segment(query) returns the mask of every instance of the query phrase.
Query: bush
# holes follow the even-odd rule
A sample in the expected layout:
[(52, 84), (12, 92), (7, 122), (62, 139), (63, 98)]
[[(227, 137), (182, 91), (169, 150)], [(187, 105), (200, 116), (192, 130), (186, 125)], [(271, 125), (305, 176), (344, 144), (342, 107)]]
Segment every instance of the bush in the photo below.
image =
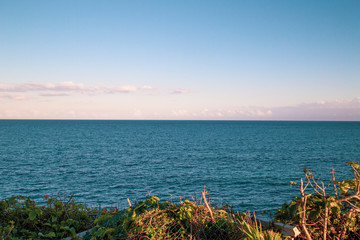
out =
[(98, 210), (84, 207), (82, 204), (77, 203), (71, 198), (67, 201), (63, 201), (60, 196), (57, 198), (50, 197), (46, 195), (43, 197), (47, 204), (38, 207), (35, 202), (28, 197), (19, 195), (12, 197), (7, 200), (0, 201), (0, 233), (3, 239), (46, 239), (53, 238), (57, 239), (71, 236), (76, 238), (76, 233), (83, 231), (92, 227), (95, 217), (101, 214)]
[(167, 201), (160, 203), (159, 198), (155, 196), (151, 196), (145, 201), (140, 201), (133, 206), (119, 213), (114, 217), (110, 219), (103, 218), (96, 221), (97, 225), (85, 239), (179, 239), (241, 239), (244, 235), (239, 227), (239, 220), (243, 219), (244, 214), (234, 214), (228, 209), (218, 209), (210, 208), (205, 204), (198, 204), (194, 201), (185, 200), (179, 204), (171, 203)]
[(81, 239), (75, 234), (90, 229), (92, 230), (82, 239), (202, 239), (255, 239), (259, 232), (263, 240), (280, 239), (280, 235), (272, 231), (262, 232), (261, 227), (251, 221), (249, 214), (241, 213), (235, 213), (228, 205), (218, 208), (211, 207), (203, 191), (203, 197), (200, 202), (185, 200), (177, 204), (166, 201), (161, 204), (158, 197), (150, 195), (147, 200), (138, 202), (133, 206), (122, 211), (96, 208), (88, 208), (81, 204), (75, 202), (71, 197), (66, 201), (59, 196), (55, 198), (45, 195), (46, 205), (37, 206), (35, 202), (28, 197), (22, 196), (16, 196), (0, 202), (0, 239), (62, 239), (68, 237), (75, 239)]
[[(300, 226), (303, 232), (302, 237), (305, 239), (360, 239), (360, 166), (354, 162), (346, 163), (353, 169), (355, 178), (351, 180), (345, 180), (340, 182), (335, 180), (335, 172), (333, 171), (332, 179), (327, 185), (315, 179), (311, 171), (305, 170), (306, 184), (301, 180), (299, 188), (301, 196), (292, 200), (290, 204), (283, 204), (281, 209), (275, 215), (275, 220), (277, 221)], [(291, 182), (292, 185), (297, 185), (297, 182)], [(305, 192), (309, 186), (310, 191)]]

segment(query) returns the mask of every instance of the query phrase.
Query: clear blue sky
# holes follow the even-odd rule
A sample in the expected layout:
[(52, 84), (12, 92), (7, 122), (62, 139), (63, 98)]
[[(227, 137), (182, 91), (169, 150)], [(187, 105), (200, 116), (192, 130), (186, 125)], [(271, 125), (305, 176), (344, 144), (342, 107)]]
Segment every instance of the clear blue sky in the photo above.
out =
[(91, 119), (205, 119), (350, 120), (360, 120), (360, 1), (160, 1), (37, 1), (0, 0), (0, 118), (56, 118)]

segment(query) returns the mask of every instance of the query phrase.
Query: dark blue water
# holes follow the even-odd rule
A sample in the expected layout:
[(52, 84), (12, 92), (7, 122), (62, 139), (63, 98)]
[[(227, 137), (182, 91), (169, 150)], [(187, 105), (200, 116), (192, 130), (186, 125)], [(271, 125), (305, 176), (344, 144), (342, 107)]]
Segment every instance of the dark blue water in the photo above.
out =
[(77, 121), (55, 120), (51, 121), (39, 120), (0, 120), (0, 200), (19, 194), (31, 196), (39, 201), (44, 194), (54, 195), (65, 190), (67, 195), (74, 194), (75, 200), (91, 205), (113, 206), (126, 207), (128, 197), (133, 201), (145, 199), (149, 191), (164, 200), (177, 199), (190, 196), (199, 197), (205, 185), (210, 187), (211, 196), (217, 204), (228, 202), (238, 210), (273, 210), (279, 208), (283, 202), (288, 201), (299, 192), (290, 186), (288, 181), (297, 181), (302, 177), (304, 166), (327, 181), (331, 177), (329, 173), (333, 166), (339, 179), (348, 179), (353, 178), (351, 170), (344, 162), (360, 160), (360, 122), (284, 122), (240, 121)]

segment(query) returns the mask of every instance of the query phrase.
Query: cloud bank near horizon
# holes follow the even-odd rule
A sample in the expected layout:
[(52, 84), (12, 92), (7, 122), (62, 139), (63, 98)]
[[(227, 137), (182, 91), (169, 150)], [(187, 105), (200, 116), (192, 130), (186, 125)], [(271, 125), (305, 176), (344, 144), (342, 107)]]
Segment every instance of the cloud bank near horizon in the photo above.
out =
[[(27, 118), (34, 119), (38, 118), (57, 119), (161, 119), (217, 120), (345, 120), (360, 121), (360, 97), (349, 99), (321, 101), (293, 105), (276, 107), (266, 106), (241, 106), (225, 109), (218, 109), (210, 105), (203, 108), (196, 107), (186, 104), (181, 107), (170, 103), (161, 105), (156, 103), (152, 105), (141, 97), (147, 95), (152, 96), (151, 99), (156, 99), (159, 95), (152, 86), (141, 86), (139, 87), (130, 85), (108, 86), (103, 85), (93, 86), (89, 86), (79, 83), (69, 82), (50, 83), (0, 84), (0, 98), (8, 102), (13, 104), (11, 109), (6, 105), (0, 106), (0, 118), (7, 119), (15, 118), (16, 119)], [(64, 97), (71, 101), (74, 94), (80, 94), (82, 102), (87, 102), (87, 96), (91, 97), (95, 97), (96, 101), (101, 101), (103, 95), (126, 94), (140, 92), (146, 93), (139, 96), (131, 96), (132, 101), (138, 101), (137, 106), (129, 104), (123, 105), (121, 109), (115, 104), (109, 107), (105, 114), (102, 104), (94, 105), (88, 104), (87, 110), (83, 110), (75, 101), (72, 105), (65, 104)], [(166, 95), (173, 95), (176, 99), (176, 96), (189, 93), (191, 89), (183, 88), (169, 90)], [(49, 97), (54, 98), (59, 97), (50, 104), (45, 104), (40, 107), (35, 103), (40, 103), (44, 104)], [(26, 103), (30, 106), (26, 108), (16, 102)], [(122, 101), (117, 96), (115, 101)]]
[(360, 97), (350, 99), (346, 99), (330, 101), (321, 101), (310, 103), (303, 103), (293, 106), (284, 106), (271, 108), (259, 107), (248, 108), (231, 114), (237, 118), (242, 116), (247, 117), (253, 117), (258, 119), (271, 120), (313, 120), (315, 121), (320, 120), (339, 121), (343, 120), (356, 121), (360, 121)]
[[(146, 104), (140, 102), (140, 105), (136, 106), (128, 105), (128, 108), (109, 108), (105, 111), (101, 105), (93, 106), (90, 103), (88, 109), (82, 109), (75, 104), (71, 105), (62, 104), (62, 107), (48, 107), (43, 109), (36, 106), (25, 108), (10, 108), (5, 105), (0, 106), (0, 119), (158, 119), (181, 120), (310, 120), (319, 121), (323, 120), (330, 121), (360, 121), (360, 96), (352, 99), (330, 100), (326, 101), (322, 100), (316, 102), (302, 103), (291, 106), (270, 107), (260, 106), (241, 106), (225, 109), (217, 109), (210, 106), (206, 108), (193, 108), (189, 105), (181, 108), (176, 108), (176, 105), (162, 106), (155, 108), (145, 108)], [(150, 86), (134, 87), (136, 86), (101, 86), (91, 87), (71, 82), (56, 83), (58, 84), (38, 83), (31, 83), (12, 85), (0, 85), (0, 97), (14, 103), (19, 102), (25, 102), (44, 97), (70, 97), (72, 93), (78, 93), (91, 96), (103, 94), (128, 93), (132, 93), (145, 90), (155, 90)], [(174, 96), (187, 93), (191, 90), (185, 89), (178, 89), (167, 93)], [(25, 94), (36, 93), (36, 97)], [(81, 98), (86, 102), (85, 97)]]
[(350, 99), (346, 99), (331, 101), (321, 101), (310, 103), (303, 103), (293, 106), (270, 107), (256, 106), (243, 106), (236, 109), (217, 110), (205, 109), (198, 112), (191, 112), (184, 109), (175, 110), (172, 112), (173, 116), (183, 119), (203, 119), (226, 120), (288, 120), (292, 121), (301, 120), (319, 121), (323, 120), (330, 121), (360, 121), (360, 97)]

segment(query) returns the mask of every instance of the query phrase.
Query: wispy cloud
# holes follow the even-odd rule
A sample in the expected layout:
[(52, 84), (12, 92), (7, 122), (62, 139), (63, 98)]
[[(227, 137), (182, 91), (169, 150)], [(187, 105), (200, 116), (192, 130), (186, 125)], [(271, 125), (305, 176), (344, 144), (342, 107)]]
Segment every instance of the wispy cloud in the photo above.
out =
[(49, 83), (26, 83), (22, 84), (8, 85), (0, 84), (0, 92), (24, 92), (43, 91), (84, 91), (95, 90), (95, 89), (87, 87), (86, 87), (82, 84), (76, 84), (72, 82), (62, 82), (57, 84)]
[(187, 119), (203, 119), (226, 120), (313, 120), (344, 121), (342, 120), (351, 121), (360, 121), (360, 97), (352, 99), (346, 99), (330, 101), (325, 101), (323, 100), (311, 103), (303, 103), (293, 106), (272, 107), (252, 106), (242, 106), (230, 109), (214, 109), (206, 108), (199, 111), (189, 111), (185, 109), (172, 110), (172, 116), (176, 118)]
[(26, 96), (21, 94), (15, 94), (11, 93), (9, 94), (0, 94), (0, 98), (7, 99), (16, 100), (21, 101), (29, 99), (30, 98)]
[(182, 88), (173, 90), (172, 91), (171, 93), (174, 94), (185, 94), (190, 92), (190, 89), (185, 89)]
[(304, 103), (294, 106), (290, 106), (280, 107), (273, 109), (274, 115), (278, 118), (286, 120), (347, 120), (360, 121), (360, 97), (350, 99), (342, 99), (330, 101), (325, 101), (323, 100), (311, 103)]
[(172, 115), (178, 117), (183, 117), (189, 115), (189, 111), (184, 109), (180, 109), (176, 110), (172, 110)]
[(38, 95), (46, 97), (52, 97), (65, 96), (69, 96), (69, 94), (65, 93), (42, 93)]
[(140, 89), (134, 86), (113, 86), (111, 87), (104, 87), (103, 90), (107, 93), (126, 93), (135, 92), (139, 90)]
[(263, 107), (260, 107), (255, 106), (251, 107), (241, 107), (234, 109), (216, 110), (204, 109), (196, 113), (191, 114), (195, 117), (203, 118), (208, 119), (225, 119), (232, 120), (253, 119), (265, 119), (272, 116), (273, 113), (271, 109)]
[(0, 84), (0, 92), (11, 93), (17, 92), (26, 93), (32, 92), (39, 93), (40, 96), (68, 96), (71, 92), (75, 93), (88, 94), (92, 95), (95, 94), (108, 93), (106, 94), (123, 93), (128, 93), (140, 91), (145, 90), (153, 90), (152, 86), (143, 86), (139, 87), (127, 85), (123, 86), (87, 86), (83, 84), (74, 83), (69, 81), (70, 82), (50, 83), (29, 83), (8, 85), (4, 84)]

